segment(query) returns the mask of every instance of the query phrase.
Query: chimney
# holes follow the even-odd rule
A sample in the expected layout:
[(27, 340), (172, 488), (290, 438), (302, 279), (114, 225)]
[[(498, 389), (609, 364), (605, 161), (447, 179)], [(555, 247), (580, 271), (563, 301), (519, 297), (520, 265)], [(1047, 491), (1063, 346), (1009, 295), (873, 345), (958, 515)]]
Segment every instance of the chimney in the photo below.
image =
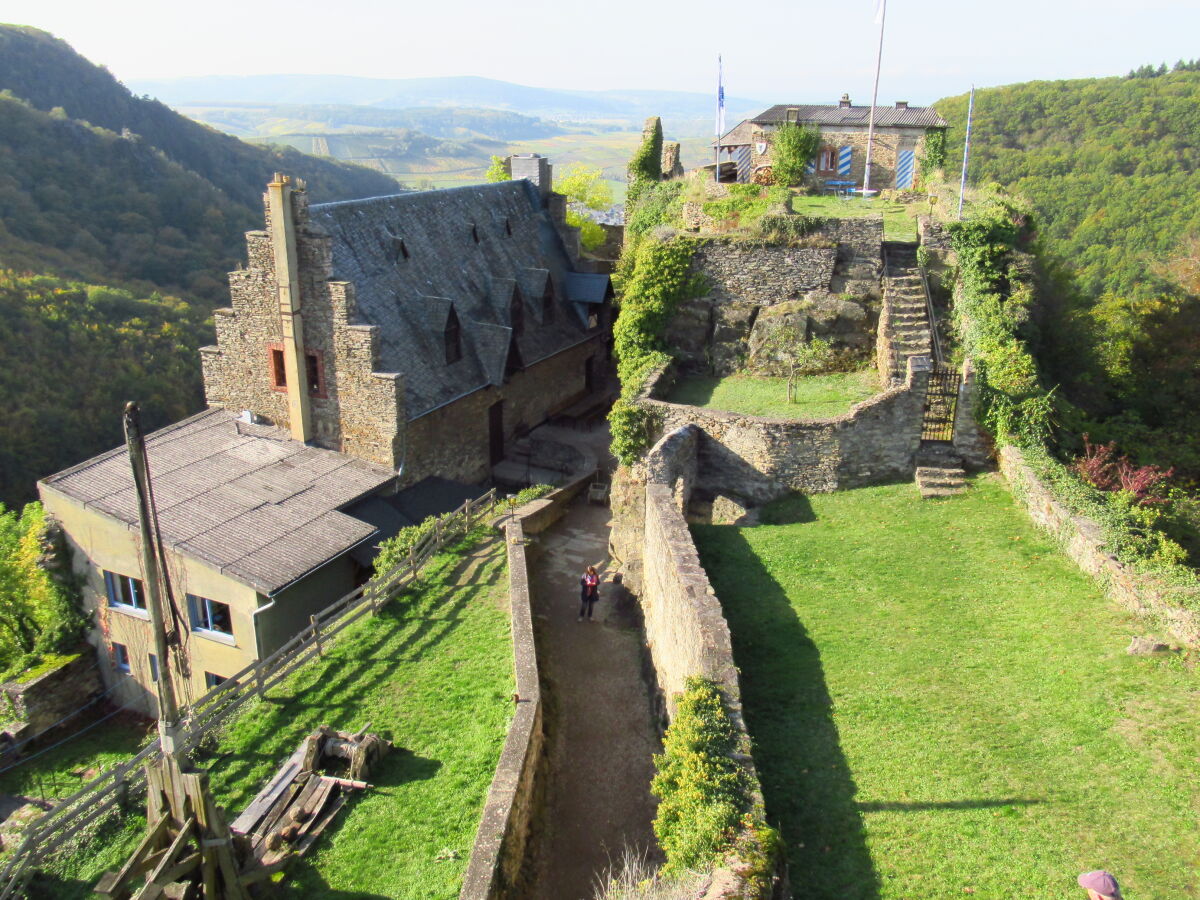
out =
[(552, 168), (547, 158), (535, 153), (516, 155), (511, 157), (511, 172), (513, 180), (529, 180), (538, 188), (543, 199), (547, 198), (552, 190)]
[(904, 110), (908, 109), (908, 101), (897, 101), (895, 104), (895, 108), (900, 110)]
[(851, 108), (851, 103), (850, 98), (848, 93), (843, 93), (843, 94), (839, 102), (839, 108)]
[(282, 334), (284, 369), (287, 393), (290, 436), (297, 441), (306, 442), (312, 437), (311, 415), (307, 387), (307, 368), (303, 339), (303, 328), (293, 205), (293, 194), (297, 189), (289, 176), (276, 172), (267, 192), (270, 229)]

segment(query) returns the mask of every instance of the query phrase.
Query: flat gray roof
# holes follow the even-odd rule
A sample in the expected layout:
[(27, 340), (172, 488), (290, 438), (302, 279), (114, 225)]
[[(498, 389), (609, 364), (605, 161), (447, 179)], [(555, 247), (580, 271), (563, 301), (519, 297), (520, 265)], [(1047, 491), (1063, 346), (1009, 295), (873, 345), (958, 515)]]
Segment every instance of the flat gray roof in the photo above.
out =
[[(224, 409), (211, 409), (147, 435), (147, 456), (163, 542), (174, 550), (204, 563), (233, 579), (268, 596), (375, 534), (375, 526), (342, 513), (339, 509), (381, 488), (396, 477), (389, 469), (339, 453), (298, 443), (277, 427), (248, 424)], [(120, 447), (42, 480), (42, 485), (107, 517), (137, 528), (136, 497), (126, 448)]]

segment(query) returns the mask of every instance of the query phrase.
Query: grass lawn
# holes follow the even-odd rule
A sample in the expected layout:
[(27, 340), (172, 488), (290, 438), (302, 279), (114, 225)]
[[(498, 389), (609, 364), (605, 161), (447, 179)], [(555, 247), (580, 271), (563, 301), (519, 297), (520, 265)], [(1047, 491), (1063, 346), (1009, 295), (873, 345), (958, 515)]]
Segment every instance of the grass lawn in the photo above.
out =
[(994, 476), (979, 478), (965, 496), (922, 502), (910, 483), (786, 500), (768, 512), (768, 520), (792, 524), (695, 527), (701, 557), (728, 615), (769, 816), (782, 826), (798, 896), (821, 898), (1079, 898), (1076, 874), (1099, 867), (1116, 873), (1129, 900), (1200, 898), (1200, 682), (1193, 657), (1143, 658), (1125, 654), (1130, 635), (1147, 629), (1118, 608), (1031, 524)]
[(793, 403), (787, 403), (787, 378), (781, 377), (734, 375), (723, 377), (689, 377), (678, 379), (666, 399), (672, 402), (752, 415), (801, 419), (831, 418), (847, 412), (853, 404), (860, 402), (879, 392), (878, 375), (874, 370), (796, 378)]
[[(275, 896), (314, 898), (456, 898), (511, 715), (513, 676), (504, 543), (493, 539), (470, 547), (463, 556), (445, 555), (425, 570), (424, 586), (393, 601), (377, 618), (367, 617), (345, 631), (326, 654), (271, 691), (266, 701), (252, 703), (224, 731), (208, 764), (217, 801), (234, 815), (239, 813), (306, 735), (322, 724), (354, 732), (367, 724), (397, 745), (370, 776), (373, 788), (355, 797), (306, 858), (292, 867)], [(67, 883), (59, 882), (45, 896), (89, 896), (88, 886), (111, 864), (109, 851), (102, 861), (77, 857), (68, 862)], [(126, 846), (133, 828), (118, 828), (115, 843)]]
[(793, 196), (792, 207), (796, 214), (812, 216), (825, 216), (839, 218), (860, 217), (870, 215), (882, 215), (884, 220), (885, 240), (913, 241), (917, 239), (916, 221), (910, 213), (909, 207), (902, 203), (883, 200), (877, 197), (867, 200), (860, 198), (848, 198), (829, 195), (801, 195)]

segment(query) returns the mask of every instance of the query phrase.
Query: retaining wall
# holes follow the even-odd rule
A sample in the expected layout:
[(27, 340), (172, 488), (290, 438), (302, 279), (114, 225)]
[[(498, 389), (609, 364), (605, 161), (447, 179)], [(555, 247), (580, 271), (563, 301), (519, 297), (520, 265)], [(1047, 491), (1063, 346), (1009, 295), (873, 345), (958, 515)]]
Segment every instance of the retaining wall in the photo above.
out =
[(78, 709), (102, 689), (96, 657), (90, 650), (61, 665), (25, 682), (6, 682), (0, 685), (0, 691), (7, 702), (8, 708), (2, 718), (10, 720), (3, 730), (12, 741), (25, 740), (41, 733)]
[(488, 795), (459, 896), (461, 900), (487, 900), (522, 896), (521, 870), (532, 821), (539, 801), (544, 759), (543, 713), (534, 640), (524, 533), (520, 517), (509, 517), (502, 528), (507, 546), (516, 692), (515, 711)]
[(1108, 594), (1136, 613), (1146, 616), (1169, 631), (1176, 640), (1193, 647), (1200, 647), (1200, 612), (1183, 607), (1183, 589), (1165, 585), (1152, 577), (1134, 572), (1105, 550), (1101, 526), (1093, 520), (1073, 512), (1060, 502), (1029, 466), (1018, 447), (1006, 446), (999, 450), (999, 465), (1014, 494), (1024, 505), (1035, 524), (1057, 536), (1067, 554), (1085, 572), (1100, 582)]
[(658, 398), (668, 390), (674, 377), (670, 367), (653, 374), (638, 401), (661, 423), (661, 433), (669, 433), (689, 423), (699, 426), (697, 487), (712, 495), (725, 495), (756, 506), (794, 491), (821, 493), (914, 476), (930, 364), (926, 358), (912, 358), (905, 383), (858, 404), (842, 416), (821, 420), (780, 419), (740, 414), (673, 403)]

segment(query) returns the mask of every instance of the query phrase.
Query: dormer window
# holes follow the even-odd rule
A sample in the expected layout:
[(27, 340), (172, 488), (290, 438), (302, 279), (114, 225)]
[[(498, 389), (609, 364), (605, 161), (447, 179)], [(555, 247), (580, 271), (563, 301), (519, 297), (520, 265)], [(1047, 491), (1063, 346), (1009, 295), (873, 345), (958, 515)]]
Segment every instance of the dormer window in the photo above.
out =
[(555, 318), (556, 306), (556, 298), (552, 279), (548, 275), (545, 289), (542, 298), (542, 315), (543, 323), (548, 324), (553, 322)]
[(505, 232), (507, 236), (512, 236), (512, 226), (510, 218), (506, 217), (504, 224), (505, 228)]
[(524, 323), (524, 306), (519, 287), (514, 287), (510, 303), (510, 323), (514, 336), (523, 333)]
[(397, 262), (408, 259), (410, 255), (405, 242), (402, 237), (392, 236), (391, 241), (393, 262)]
[(477, 226), (475, 224), (471, 224), (471, 235), (473, 240), (477, 245), (480, 241), (480, 239)]
[(462, 356), (461, 337), (461, 325), (456, 313), (451, 306), (444, 332), (445, 363), (449, 365), (460, 360)]

